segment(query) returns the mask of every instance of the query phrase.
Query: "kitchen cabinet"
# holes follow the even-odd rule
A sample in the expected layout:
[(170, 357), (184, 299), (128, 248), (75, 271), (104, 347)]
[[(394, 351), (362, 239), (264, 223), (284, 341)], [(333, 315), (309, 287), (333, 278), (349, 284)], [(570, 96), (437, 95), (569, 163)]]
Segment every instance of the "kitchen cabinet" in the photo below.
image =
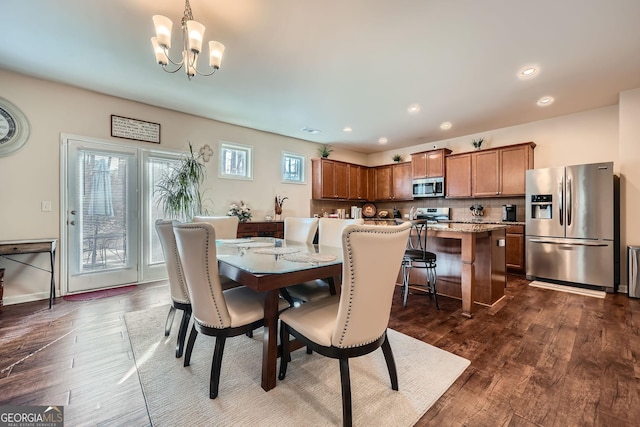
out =
[(312, 197), (315, 199), (348, 199), (349, 195), (349, 184), (348, 165), (347, 163), (330, 160), (322, 158), (323, 159), (312, 159)]
[(533, 153), (534, 143), (527, 143), (487, 150), (484, 150), (472, 153), (472, 197), (521, 196), (525, 195), (525, 182), (526, 170), (533, 168)]
[(365, 201), (369, 200), (369, 168), (367, 167), (352, 164), (348, 164), (349, 175), (348, 196), (348, 200), (354, 200)]
[(237, 238), (255, 237), (265, 237), (284, 238), (284, 221), (250, 221), (248, 222), (240, 222), (238, 225)]
[(413, 200), (411, 177), (412, 172), (411, 163), (406, 162), (390, 165), (379, 166), (375, 168), (375, 199), (380, 201), (387, 200)]
[(430, 151), (412, 154), (412, 159), (411, 163), (412, 167), (412, 178), (417, 179), (421, 178), (440, 177), (445, 177), (445, 159), (446, 155), (450, 154), (452, 150), (446, 149), (439, 149)]
[(446, 171), (445, 186), (446, 190), (445, 194), (447, 198), (467, 198), (472, 196), (471, 179), (472, 157), (470, 153), (447, 156), (445, 161), (446, 165)]
[(446, 177), (445, 181), (447, 198), (492, 197), (525, 196), (525, 184), (526, 170), (533, 168), (533, 151), (535, 142), (526, 143), (448, 156), (445, 158), (446, 170)]
[(514, 225), (508, 227), (506, 231), (506, 264), (509, 271), (511, 272), (523, 274), (525, 271), (525, 250), (524, 225)]

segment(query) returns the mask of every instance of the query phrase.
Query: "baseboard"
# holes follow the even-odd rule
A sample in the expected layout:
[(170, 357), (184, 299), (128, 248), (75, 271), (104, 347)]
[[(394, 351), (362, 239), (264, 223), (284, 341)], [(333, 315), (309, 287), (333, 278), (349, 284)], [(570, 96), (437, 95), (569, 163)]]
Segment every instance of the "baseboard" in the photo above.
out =
[(49, 300), (49, 292), (47, 291), (45, 292), (41, 292), (29, 294), (25, 294), (16, 296), (7, 296), (5, 292), (3, 299), (3, 305), (11, 305), (43, 300)]

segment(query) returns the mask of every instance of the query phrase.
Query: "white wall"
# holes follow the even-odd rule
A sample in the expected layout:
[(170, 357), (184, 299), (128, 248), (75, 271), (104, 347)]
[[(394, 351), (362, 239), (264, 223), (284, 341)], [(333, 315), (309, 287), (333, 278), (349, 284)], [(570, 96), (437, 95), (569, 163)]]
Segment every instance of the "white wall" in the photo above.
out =
[(391, 156), (396, 153), (403, 154), (404, 159), (409, 160), (412, 153), (433, 149), (433, 147), (450, 149), (454, 153), (473, 151), (472, 140), (480, 137), (484, 138), (483, 148), (496, 147), (532, 141), (536, 143), (534, 154), (536, 168), (608, 161), (613, 161), (617, 172), (619, 170), (618, 137), (618, 105), (575, 114), (493, 130), (477, 134), (417, 145), (401, 150), (392, 150), (369, 155), (369, 164), (373, 166), (392, 163)]
[[(311, 192), (311, 158), (317, 157), (318, 144), (259, 131), (176, 112), (0, 70), (0, 95), (20, 108), (30, 122), (31, 132), (29, 140), (23, 149), (9, 157), (0, 157), (0, 240), (8, 240), (53, 237), (60, 238), (60, 141), (62, 133), (84, 136), (123, 144), (146, 145), (110, 136), (110, 115), (114, 114), (161, 124), (161, 145), (145, 144), (149, 147), (187, 150), (189, 140), (197, 150), (205, 144), (210, 144), (215, 154), (207, 165), (207, 177), (205, 197), (213, 202), (214, 213), (225, 215), (231, 202), (245, 201), (253, 211), (254, 219), (259, 220), (273, 210), (275, 194), (288, 197), (283, 210), (284, 216), (309, 216)], [(4, 301), (9, 304), (48, 297), (48, 273), (0, 258), (0, 268), (6, 268)], [(221, 140), (254, 146), (254, 181), (239, 181), (217, 178), (218, 143)], [(281, 158), (282, 150), (307, 156), (307, 181), (305, 185), (280, 183)], [(365, 164), (367, 155), (336, 149), (331, 158)], [(20, 255), (12, 258), (35, 264), (44, 270), (48, 269), (47, 257), (43, 255)], [(41, 200), (53, 202), (52, 212), (41, 212)]]
[[(0, 70), (0, 95), (20, 108), (30, 120), (31, 135), (27, 145), (19, 152), (7, 157), (0, 157), (0, 240), (53, 237), (60, 238), (59, 222), (60, 134), (65, 133), (125, 143), (122, 139), (110, 138), (110, 115), (115, 114), (161, 124), (161, 147), (186, 150), (190, 140), (196, 149), (207, 143), (216, 151), (208, 165), (207, 196), (212, 199), (216, 213), (225, 214), (230, 203), (245, 200), (253, 210), (255, 219), (260, 219), (273, 208), (273, 199), (276, 193), (290, 198), (284, 204), (284, 216), (309, 215), (309, 200), (311, 196), (310, 159), (317, 156), (317, 144), (227, 124), (32, 78)], [(366, 155), (336, 148), (330, 158), (372, 166), (392, 163), (391, 156), (400, 152), (408, 160), (411, 153), (438, 147), (447, 147), (455, 153), (471, 150), (471, 139), (484, 136), (486, 146), (491, 147), (530, 141), (535, 141), (535, 168), (613, 160), (616, 172), (621, 174), (622, 194), (622, 248), (628, 244), (640, 244), (640, 222), (635, 220), (640, 207), (640, 122), (640, 88), (621, 94), (619, 105), (432, 143), (419, 144), (406, 149)], [(5, 304), (48, 297), (48, 273), (34, 269), (0, 258), (0, 268), (7, 268), (5, 279)], [(253, 145), (255, 150), (255, 180), (248, 182), (218, 179), (216, 165), (218, 140)], [(307, 185), (282, 184), (279, 179), (280, 156), (282, 150), (307, 155)], [(24, 255), (19, 258), (47, 269), (47, 257), (40, 255)], [(39, 203), (45, 199), (53, 202), (53, 212), (41, 212)]]
[(640, 118), (640, 88), (620, 93), (620, 159), (621, 183), (621, 244), (622, 268), (621, 273), (622, 281), (626, 284), (626, 245), (640, 246), (640, 240)]

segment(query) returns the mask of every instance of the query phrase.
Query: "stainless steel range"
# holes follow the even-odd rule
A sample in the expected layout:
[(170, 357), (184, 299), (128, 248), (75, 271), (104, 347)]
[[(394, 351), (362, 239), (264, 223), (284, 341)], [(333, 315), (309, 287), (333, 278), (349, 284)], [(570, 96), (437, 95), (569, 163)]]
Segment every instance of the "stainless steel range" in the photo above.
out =
[(416, 219), (426, 219), (427, 223), (435, 223), (439, 221), (450, 220), (450, 208), (416, 208)]

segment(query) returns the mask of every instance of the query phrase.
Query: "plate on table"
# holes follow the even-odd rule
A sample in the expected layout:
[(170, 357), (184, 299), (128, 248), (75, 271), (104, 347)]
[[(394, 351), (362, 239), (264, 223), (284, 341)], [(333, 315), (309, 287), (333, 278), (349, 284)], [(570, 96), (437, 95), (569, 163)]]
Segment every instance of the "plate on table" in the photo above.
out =
[(365, 205), (364, 203), (362, 210), (362, 214), (364, 217), (371, 218), (375, 217), (377, 211), (375, 205), (371, 203), (366, 203)]

